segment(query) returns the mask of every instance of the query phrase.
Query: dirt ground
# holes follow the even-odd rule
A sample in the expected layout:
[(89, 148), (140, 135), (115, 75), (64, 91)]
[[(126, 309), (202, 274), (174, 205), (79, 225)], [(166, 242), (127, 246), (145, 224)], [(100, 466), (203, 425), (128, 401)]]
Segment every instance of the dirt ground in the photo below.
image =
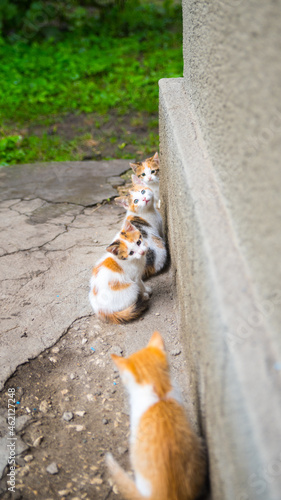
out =
[[(113, 187), (107, 181), (111, 176), (126, 172), (127, 164), (112, 162), (103, 166), (104, 178), (99, 175), (100, 165), (62, 164), (57, 178), (57, 164), (21, 167), (20, 172), (6, 169), (2, 178), (7, 200), (1, 203), (1, 222), (6, 239), (1, 260), (2, 265), (3, 305), (1, 312), (4, 332), (1, 336), (2, 381), (7, 380), (0, 395), (0, 465), (5, 468), (9, 430), (7, 421), (9, 394), (15, 393), (15, 426), (16, 458), (15, 493), (8, 491), (11, 468), (6, 466), (0, 485), (0, 498), (4, 500), (85, 500), (122, 500), (109, 480), (104, 461), (106, 452), (110, 451), (124, 468), (129, 470), (129, 420), (127, 399), (118, 374), (110, 357), (111, 353), (127, 356), (146, 345), (153, 331), (159, 330), (163, 336), (169, 357), (173, 379), (182, 390), (183, 401), (192, 424), (196, 430), (194, 405), (190, 395), (190, 383), (187, 376), (186, 363), (177, 322), (177, 300), (174, 287), (174, 272), (171, 268), (149, 280), (152, 291), (148, 310), (137, 320), (126, 325), (111, 325), (100, 322), (92, 313), (88, 298), (88, 284), (92, 268), (118, 230), (125, 212), (112, 202), (100, 202), (109, 197)], [(89, 168), (95, 172), (94, 178), (90, 178)], [(88, 187), (92, 196), (90, 207)], [(80, 204), (74, 204), (77, 196)]]
[(15, 130), (15, 133), (20, 133), (23, 137), (31, 135), (40, 137), (44, 134), (58, 137), (72, 148), (74, 154), (78, 154), (81, 160), (95, 160), (99, 161), (106, 158), (135, 158), (139, 160), (143, 159), (145, 156), (158, 149), (158, 118), (157, 114), (146, 114), (135, 111), (129, 114), (119, 115), (111, 111), (110, 114), (100, 115), (94, 113), (84, 114), (69, 114), (56, 117), (53, 119), (49, 117), (48, 122), (40, 124), (40, 122), (24, 126), (19, 130)]
[[(154, 329), (159, 328), (163, 333), (171, 360), (173, 376), (179, 381), (185, 378), (184, 361), (179, 344), (177, 324), (175, 314), (175, 302), (171, 287), (171, 270), (154, 278), (153, 288), (158, 294), (158, 299), (143, 318), (129, 325), (104, 325), (92, 315), (76, 320), (65, 335), (52, 348), (48, 349), (37, 358), (19, 367), (14, 375), (8, 381), (0, 397), (0, 405), (3, 416), (7, 408), (8, 388), (15, 388), (16, 406), (17, 435), (26, 446), (26, 450), (17, 458), (16, 485), (16, 494), (7, 491), (8, 467), (0, 483), (2, 500), (15, 499), (31, 500), (36, 499), (52, 500), (61, 499), (93, 499), (100, 500), (121, 498), (111, 484), (105, 467), (104, 458), (106, 452), (110, 450), (124, 468), (129, 469), (128, 443), (129, 423), (127, 400), (119, 376), (112, 363), (110, 354), (128, 355), (135, 350), (139, 342), (138, 331), (144, 328), (147, 341)], [(165, 312), (159, 313), (159, 306), (165, 304)]]

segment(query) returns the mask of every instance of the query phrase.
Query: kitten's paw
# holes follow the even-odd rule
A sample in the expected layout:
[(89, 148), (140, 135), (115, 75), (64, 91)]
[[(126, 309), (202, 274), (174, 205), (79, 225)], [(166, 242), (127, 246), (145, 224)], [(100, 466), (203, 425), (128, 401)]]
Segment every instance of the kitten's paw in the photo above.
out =
[(150, 296), (152, 293), (152, 288), (150, 286), (146, 285), (145, 288), (145, 292), (149, 294)]
[(149, 293), (145, 292), (143, 294), (143, 299), (145, 300), (149, 300)]

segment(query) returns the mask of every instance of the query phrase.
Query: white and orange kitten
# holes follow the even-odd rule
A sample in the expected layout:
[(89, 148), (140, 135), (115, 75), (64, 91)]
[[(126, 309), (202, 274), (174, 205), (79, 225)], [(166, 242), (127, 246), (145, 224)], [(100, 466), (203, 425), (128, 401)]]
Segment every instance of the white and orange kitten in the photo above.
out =
[(151, 276), (163, 269), (167, 260), (167, 252), (164, 241), (162, 237), (162, 219), (159, 211), (155, 208), (153, 191), (141, 180), (136, 176), (132, 175), (133, 187), (127, 196), (115, 198), (115, 202), (123, 207), (127, 210), (126, 219), (132, 224), (139, 229), (142, 234), (144, 241), (148, 244), (148, 249), (146, 259), (146, 264), (144, 276), (147, 277)]
[(154, 200), (157, 207), (160, 208), (159, 189), (159, 157), (157, 151), (153, 156), (143, 161), (134, 163), (130, 163), (131, 167), (139, 179), (140, 179), (146, 183), (148, 187), (152, 189), (154, 193)]
[(127, 358), (123, 358), (112, 354), (112, 358), (120, 372), (122, 380), (129, 394), (130, 408), (130, 458), (135, 477), (134, 480), (120, 467), (111, 454), (107, 454), (106, 459), (111, 476), (121, 494), (128, 500), (195, 500), (202, 491), (206, 474), (206, 464), (204, 450), (200, 439), (192, 430), (181, 405), (173, 396), (168, 364), (162, 337), (158, 332), (154, 332), (146, 348), (139, 351)]
[(90, 285), (89, 299), (93, 309), (97, 316), (109, 322), (116, 323), (123, 323), (137, 318), (146, 308), (145, 301), (149, 298), (150, 288), (144, 285), (142, 278), (146, 263), (147, 244), (144, 242), (140, 231), (133, 226), (129, 221), (125, 221), (124, 225), (119, 235), (106, 249), (110, 254), (105, 254), (97, 263), (93, 269)]

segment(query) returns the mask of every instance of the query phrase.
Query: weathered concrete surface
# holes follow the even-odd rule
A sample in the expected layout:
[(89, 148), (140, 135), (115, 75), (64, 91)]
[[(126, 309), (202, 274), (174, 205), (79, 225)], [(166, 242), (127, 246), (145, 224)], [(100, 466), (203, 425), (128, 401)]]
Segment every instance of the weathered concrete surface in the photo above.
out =
[[(281, 378), (281, 344), (277, 329), (281, 301), (279, 267), (272, 267), (275, 276), (264, 274), (265, 286), (261, 287), (255, 273), (255, 269), (236, 230), (237, 219), (229, 208), (225, 192), (216, 178), (211, 156), (206, 146), (197, 116), (183, 79), (160, 80), (160, 142), (161, 192), (172, 263), (176, 278), (180, 315), (180, 327), (184, 340), (193, 398), (197, 402), (195, 413), (204, 430), (208, 447), (212, 496), (215, 500), (280, 500), (281, 482)], [(251, 228), (256, 233), (252, 243), (259, 237), (275, 241), (271, 251), (280, 256), (281, 250), (279, 227), (267, 225), (268, 234), (259, 231), (259, 227)], [(257, 262), (271, 258), (271, 254), (266, 254), (266, 241), (256, 246)], [(272, 210), (276, 199), (274, 188), (272, 205), (264, 207), (265, 197), (260, 198), (261, 208), (268, 213)], [(272, 213), (272, 222), (277, 214)], [(250, 242), (252, 232), (247, 235)], [(273, 285), (268, 289), (268, 282)]]
[[(110, 450), (126, 469), (130, 468), (128, 456), (128, 407), (120, 378), (115, 371), (110, 356), (111, 352), (127, 355), (145, 346), (154, 330), (158, 329), (164, 337), (171, 364), (173, 378), (183, 390), (183, 399), (193, 426), (197, 430), (193, 409), (194, 403), (177, 325), (177, 298), (173, 288), (174, 275), (170, 270), (151, 279), (152, 295), (147, 312), (135, 322), (124, 325), (110, 325), (100, 322), (92, 313), (88, 300), (88, 285), (92, 267), (119, 228), (126, 212), (112, 203), (86, 206), (111, 196), (111, 186), (92, 199), (87, 185), (88, 173), (80, 164), (80, 176), (86, 176), (83, 193), (74, 183), (75, 197), (70, 197), (62, 176), (60, 190), (51, 183), (48, 191), (42, 182), (39, 192), (36, 186), (38, 170), (34, 169), (36, 179), (32, 179), (30, 166), (21, 166), (21, 179), (29, 178), (30, 191), (24, 185), (22, 193), (18, 184), (16, 193), (8, 187), (13, 182), (12, 170), (3, 169), (7, 191), (5, 200), (0, 203), (1, 243), (0, 269), (1, 283), (1, 333), (0, 337), (1, 385), (10, 377), (0, 395), (0, 478), (0, 495), (3, 500), (12, 500), (7, 488), (9, 467), (5, 468), (8, 457), (7, 440), (8, 435), (7, 414), (8, 388), (15, 388), (18, 403), (16, 413), (17, 488), (23, 499), (32, 500), (38, 493), (41, 498), (61, 498), (66, 495), (74, 498), (119, 499), (109, 483), (104, 454)], [(57, 182), (52, 164), (48, 175), (48, 167), (44, 167), (44, 176)], [(57, 465), (57, 474), (51, 475), (47, 468), (54, 461)], [(64, 412), (71, 412), (73, 417), (69, 423), (63, 418)], [(127, 170), (129, 162), (124, 162), (118, 171)], [(115, 183), (122, 181), (112, 174)]]
[(0, 200), (10, 200), (18, 198), (32, 199), (37, 198), (54, 203), (71, 203), (86, 206), (95, 204), (102, 200), (115, 196), (116, 192), (114, 188), (115, 185), (120, 185), (120, 174), (129, 169), (129, 161), (119, 160), (110, 161), (60, 162), (41, 163), (20, 165), (9, 168), (1, 169), (0, 176)]
[[(281, 66), (280, 62), (281, 44), (280, 30), (281, 18), (281, 1), (252, 0), (245, 2), (241, 0), (208, 0), (201, 2), (194, 0), (183, 0), (183, 18), (184, 38), (183, 45), (184, 67), (184, 85), (194, 110), (221, 192), (224, 197), (241, 250), (255, 284), (261, 300), (271, 298), (274, 290), (280, 289), (281, 267), (280, 251), (281, 239), (280, 221), (281, 201), (280, 155), (281, 151)], [(280, 335), (281, 307), (269, 319), (278, 341)]]
[[(1, 236), (0, 251), (1, 301), (1, 362), (0, 385), (10, 376), (19, 364), (26, 362), (54, 343), (71, 325), (78, 318), (91, 313), (87, 298), (89, 271), (103, 248), (110, 242), (115, 233), (119, 212), (109, 205), (100, 212), (95, 208), (88, 207), (118, 194), (111, 184), (121, 182), (119, 175), (128, 169), (128, 161), (117, 160), (110, 162), (75, 162), (17, 166), (1, 169), (1, 182), (0, 225)], [(107, 182), (108, 177), (112, 178), (111, 183)]]

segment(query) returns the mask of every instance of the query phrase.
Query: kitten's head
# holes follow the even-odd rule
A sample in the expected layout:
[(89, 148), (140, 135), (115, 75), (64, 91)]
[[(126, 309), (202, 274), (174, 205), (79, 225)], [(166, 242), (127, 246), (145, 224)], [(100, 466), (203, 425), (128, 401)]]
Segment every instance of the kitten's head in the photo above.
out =
[(129, 391), (134, 389), (135, 384), (142, 385), (151, 385), (153, 388), (155, 393), (161, 398), (165, 396), (172, 388), (170, 380), (168, 363), (163, 340), (159, 332), (155, 331), (152, 336), (148, 344), (145, 348), (138, 351), (127, 358), (125, 358), (112, 354), (111, 356), (120, 373), (123, 383)]
[(145, 254), (147, 250), (147, 244), (143, 240), (140, 231), (135, 228), (128, 220), (126, 220), (119, 235), (119, 237), (106, 248), (107, 251), (115, 255), (118, 259), (122, 260), (126, 260), (141, 259)]
[(133, 186), (130, 191), (129, 195), (115, 198), (115, 203), (124, 207), (125, 209), (135, 213), (140, 213), (149, 209), (154, 205), (154, 194), (152, 190), (141, 180), (135, 175), (132, 175)]
[(142, 180), (149, 185), (149, 183), (159, 183), (159, 159), (157, 151), (152, 157), (148, 158), (142, 162), (130, 163), (130, 165), (133, 170), (138, 178)]

